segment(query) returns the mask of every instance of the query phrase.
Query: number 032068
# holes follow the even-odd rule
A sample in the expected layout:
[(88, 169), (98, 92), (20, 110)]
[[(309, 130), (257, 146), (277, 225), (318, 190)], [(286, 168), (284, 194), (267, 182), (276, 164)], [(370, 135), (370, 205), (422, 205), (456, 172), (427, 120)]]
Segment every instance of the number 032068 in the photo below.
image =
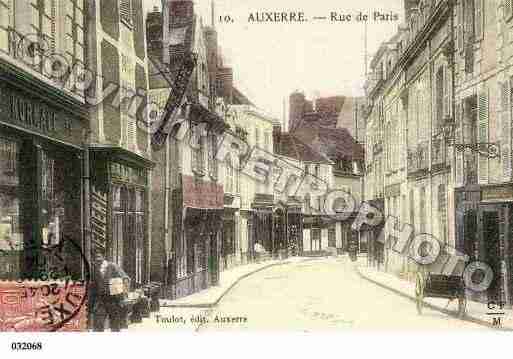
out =
[(42, 343), (40, 342), (15, 342), (11, 343), (11, 349), (16, 351), (21, 350), (42, 350)]

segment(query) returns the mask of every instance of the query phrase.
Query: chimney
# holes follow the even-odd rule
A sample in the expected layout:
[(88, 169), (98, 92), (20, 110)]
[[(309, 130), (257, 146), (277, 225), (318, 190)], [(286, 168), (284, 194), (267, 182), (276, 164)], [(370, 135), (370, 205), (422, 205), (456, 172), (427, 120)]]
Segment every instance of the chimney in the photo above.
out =
[(288, 127), (289, 131), (294, 129), (295, 125), (298, 121), (302, 120), (304, 115), (305, 109), (305, 104), (306, 100), (304, 94), (298, 91), (296, 91), (290, 95), (289, 100), (289, 120)]
[(157, 7), (153, 7), (153, 12), (148, 12), (146, 20), (146, 32), (147, 50), (149, 58), (155, 58), (162, 62), (163, 54), (163, 33), (162, 35), (163, 23), (162, 14)]
[(281, 124), (277, 123), (273, 123), (273, 151), (275, 154), (279, 154), (281, 150), (281, 133), (282, 129)]
[(418, 0), (404, 0), (405, 21), (405, 23), (409, 23), (412, 14), (412, 10), (418, 6)]
[(223, 67), (217, 69), (217, 94), (225, 99), (227, 103), (232, 104), (233, 92), (233, 69), (229, 67)]

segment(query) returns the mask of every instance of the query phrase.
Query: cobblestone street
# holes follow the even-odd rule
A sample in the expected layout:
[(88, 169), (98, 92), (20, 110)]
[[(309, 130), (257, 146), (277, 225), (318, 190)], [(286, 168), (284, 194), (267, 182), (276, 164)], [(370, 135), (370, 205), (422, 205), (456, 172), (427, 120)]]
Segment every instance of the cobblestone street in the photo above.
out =
[(257, 273), (243, 280), (224, 296), (219, 305), (210, 309), (200, 308), (162, 308), (161, 312), (140, 324), (130, 326), (130, 330), (156, 330), (217, 331), (246, 329), (251, 330), (288, 330), (313, 332), (327, 330), (353, 329), (404, 330), (445, 330), (449, 329), (472, 330), (488, 330), (487, 328), (451, 317), (437, 311), (426, 309), (421, 317), (417, 314), (414, 303), (389, 291), (364, 280), (358, 275), (353, 264), (345, 257), (336, 257), (272, 267)]

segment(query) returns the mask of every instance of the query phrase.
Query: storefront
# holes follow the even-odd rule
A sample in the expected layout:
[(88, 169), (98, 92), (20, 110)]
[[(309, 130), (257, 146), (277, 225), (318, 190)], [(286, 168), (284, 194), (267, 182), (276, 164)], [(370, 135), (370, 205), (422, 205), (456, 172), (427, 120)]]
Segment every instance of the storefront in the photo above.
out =
[(182, 175), (182, 187), (173, 191), (173, 210), (175, 214), (174, 218), (173, 239), (173, 251), (169, 268), (169, 281), (165, 293), (166, 298), (180, 298), (218, 284), (219, 280), (219, 265), (221, 249), (221, 232), (223, 227), (224, 199), (223, 187), (216, 183), (197, 180), (193, 176)]
[(83, 247), (83, 199), (82, 195), (83, 135), (88, 123), (85, 106), (71, 96), (67, 96), (45, 83), (26, 74), (19, 73), (12, 67), (0, 62), (0, 254), (0, 279), (33, 278), (34, 271), (49, 270), (52, 265), (51, 260), (43, 255), (42, 248), (62, 244), (65, 264), (70, 274), (77, 278), (83, 277), (85, 266), (79, 249)]
[(513, 241), (513, 183), (503, 185), (479, 186), (468, 186), (456, 191), (456, 244), (457, 250), (469, 256), (469, 261), (483, 261), (491, 267), (494, 273), (493, 280), (488, 290), (481, 293), (469, 293), (473, 300), (478, 300), (484, 302), (492, 301), (505, 303), (509, 305), (513, 304), (513, 282), (512, 277)]
[(253, 213), (253, 219), (251, 223), (253, 232), (252, 251), (253, 255), (255, 252), (255, 247), (258, 243), (261, 248), (271, 257), (276, 254), (276, 247), (274, 241), (274, 235), (273, 231), (274, 227), (273, 222), (273, 217), (274, 195), (256, 194), (252, 205)]
[(229, 207), (227, 205), (225, 194), (225, 206), (223, 214), (222, 235), (220, 255), (220, 271), (222, 271), (231, 268), (237, 264), (237, 253), (239, 250), (238, 233), (237, 229), (238, 225), (238, 219), (237, 208)]
[(330, 218), (318, 215), (306, 215), (303, 220), (303, 254), (308, 255), (316, 255), (325, 254), (328, 249), (328, 229), (333, 222)]
[(298, 256), (303, 250), (303, 221), (302, 204), (298, 201), (292, 201), (288, 203), (286, 216), (287, 222), (287, 229), (286, 233), (287, 237), (287, 241), (288, 255), (294, 256)]
[(149, 176), (153, 163), (146, 159), (122, 148), (113, 146), (92, 145), (90, 149), (91, 193), (90, 198), (92, 243), (93, 247), (104, 251), (107, 259), (119, 265), (131, 279), (131, 290), (137, 289), (149, 281), (149, 233), (148, 229), (149, 207)]
[[(378, 268), (383, 268), (385, 261), (385, 247), (383, 242), (378, 239), (382, 232), (384, 227), (384, 220), (380, 225), (372, 226), (366, 224), (362, 224), (359, 235), (360, 237), (360, 242), (359, 247), (366, 250), (368, 254), (368, 261), (369, 265)], [(367, 202), (372, 206), (377, 209), (382, 213), (384, 208), (384, 199), (375, 199)]]

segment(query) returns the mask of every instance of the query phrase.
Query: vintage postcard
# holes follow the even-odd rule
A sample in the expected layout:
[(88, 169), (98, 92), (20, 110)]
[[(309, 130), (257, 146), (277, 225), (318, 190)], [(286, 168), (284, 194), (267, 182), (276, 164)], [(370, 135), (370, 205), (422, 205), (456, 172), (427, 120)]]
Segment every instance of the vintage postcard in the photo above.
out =
[[(0, 0), (0, 331), (6, 334), (43, 332), (108, 333), (188, 332), (192, 333), (405, 331), (500, 332), (513, 330), (513, 2), (500, 0), (302, 0)], [(41, 350), (45, 343), (13, 341), (11, 351)]]

